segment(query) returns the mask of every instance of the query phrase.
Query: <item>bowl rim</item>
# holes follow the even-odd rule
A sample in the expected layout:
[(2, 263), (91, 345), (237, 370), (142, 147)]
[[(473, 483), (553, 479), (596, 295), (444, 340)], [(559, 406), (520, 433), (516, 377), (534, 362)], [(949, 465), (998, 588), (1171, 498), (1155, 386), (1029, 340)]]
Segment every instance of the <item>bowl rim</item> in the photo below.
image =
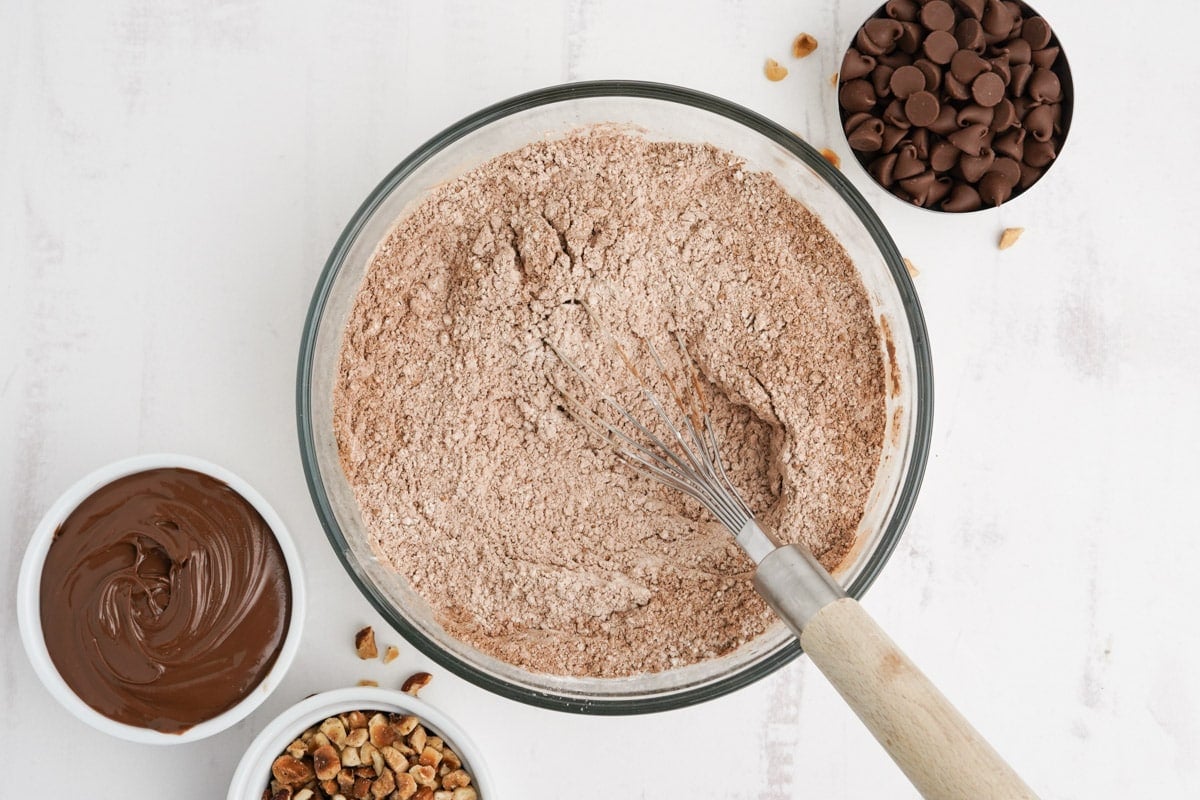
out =
[[(133, 456), (113, 462), (92, 471), (67, 488), (43, 515), (26, 549), (18, 577), (17, 598), (18, 625), (23, 646), (37, 676), (53, 697), (79, 720), (102, 732), (124, 740), (145, 744), (172, 745), (198, 741), (226, 730), (253, 712), (281, 682), (293, 662), (300, 645), (306, 614), (306, 588), (299, 552), (283, 520), (263, 496), (244, 480), (229, 470), (206, 460), (181, 454), (159, 453)], [(55, 533), (66, 518), (85, 499), (101, 488), (123, 477), (158, 468), (180, 468), (202, 473), (225, 483), (251, 504), (263, 518), (279, 545), (288, 568), (291, 597), (291, 610), (284, 641), (273, 665), (260, 682), (234, 706), (179, 733), (167, 733), (114, 720), (93, 708), (81, 699), (60, 674), (49, 654), (42, 632), (40, 612), (40, 590), (42, 570)]]
[(385, 176), (354, 213), (337, 240), (318, 279), (304, 324), (297, 370), (297, 428), (302, 463), (313, 504), (337, 558), (367, 601), (412, 645), (448, 671), (495, 694), (538, 707), (581, 714), (622, 715), (657, 712), (688, 706), (724, 695), (757, 681), (795, 659), (802, 651), (795, 639), (746, 669), (700, 686), (644, 697), (572, 697), (526, 687), (492, 675), (440, 648), (395, 611), (372, 583), (362, 577), (335, 516), (321, 477), (312, 422), (311, 372), (314, 362), (317, 334), (331, 288), (351, 246), (363, 226), (391, 191), (420, 165), (457, 140), (499, 119), (544, 105), (579, 99), (620, 97), (681, 104), (716, 114), (747, 127), (787, 150), (834, 188), (850, 207), (877, 245), (899, 293), (913, 344), (916, 379), (914, 427), (911, 456), (892, 515), (868, 561), (847, 590), (855, 599), (862, 596), (893, 552), (915, 504), (929, 454), (933, 408), (932, 366), (927, 330), (914, 285), (893, 239), (860, 192), (812, 146), (774, 121), (718, 96), (669, 84), (623, 80), (602, 80), (562, 84), (524, 93), (486, 107), (449, 126), (417, 148)]
[(492, 798), (495, 787), (479, 748), (465, 731), (447, 715), (425, 701), (398, 690), (379, 687), (346, 687), (311, 695), (286, 709), (264, 726), (247, 747), (231, 778), (226, 800), (259, 800), (262, 796), (263, 785), (255, 775), (269, 775), (270, 763), (304, 730), (335, 714), (357, 710), (374, 710), (413, 714), (451, 746), (463, 761), (482, 800)]

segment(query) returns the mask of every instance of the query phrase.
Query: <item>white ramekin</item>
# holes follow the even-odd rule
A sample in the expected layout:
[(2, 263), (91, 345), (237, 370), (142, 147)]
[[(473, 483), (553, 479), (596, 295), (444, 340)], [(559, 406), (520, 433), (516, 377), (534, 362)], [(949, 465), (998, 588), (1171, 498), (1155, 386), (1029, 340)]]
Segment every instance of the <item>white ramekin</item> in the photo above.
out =
[[(96, 470), (74, 484), (59, 497), (42, 518), (26, 550), (18, 579), (17, 614), (22, 642), (36, 673), (51, 695), (79, 719), (100, 731), (133, 742), (153, 744), (176, 744), (197, 741), (229, 728), (244, 718), (260, 705), (280, 682), (290, 666), (298, 649), (305, 618), (306, 592), (299, 554), (281, 518), (260, 494), (238, 476), (219, 466), (194, 457), (174, 454), (150, 454), (124, 459)], [(121, 723), (98, 712), (80, 699), (61, 676), (50, 657), (42, 632), (40, 610), (40, 585), (43, 566), (55, 532), (70, 513), (85, 499), (102, 487), (122, 477), (157, 468), (183, 468), (206, 474), (227, 484), (256, 508), (276, 538), (288, 567), (291, 593), (291, 612), (283, 645), (274, 664), (260, 683), (239, 703), (215, 717), (176, 734)]]
[(403, 713), (417, 716), (429, 731), (441, 737), (459, 756), (481, 800), (495, 800), (492, 783), (479, 749), (465, 732), (448, 717), (424, 701), (400, 691), (375, 687), (351, 687), (324, 692), (307, 698), (286, 710), (268, 724), (251, 743), (236, 768), (226, 800), (260, 800), (271, 778), (271, 764), (303, 731), (318, 724), (326, 718), (355, 710)]

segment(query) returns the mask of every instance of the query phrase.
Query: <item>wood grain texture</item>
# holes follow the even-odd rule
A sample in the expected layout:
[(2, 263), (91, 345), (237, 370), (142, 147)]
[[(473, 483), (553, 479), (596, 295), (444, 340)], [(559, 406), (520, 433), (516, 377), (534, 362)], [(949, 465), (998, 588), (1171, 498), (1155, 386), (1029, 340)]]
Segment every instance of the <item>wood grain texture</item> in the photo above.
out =
[(800, 638), (803, 648), (926, 800), (1036, 800), (1036, 795), (994, 749), (880, 628), (856, 600), (846, 597), (823, 608), (806, 625)]

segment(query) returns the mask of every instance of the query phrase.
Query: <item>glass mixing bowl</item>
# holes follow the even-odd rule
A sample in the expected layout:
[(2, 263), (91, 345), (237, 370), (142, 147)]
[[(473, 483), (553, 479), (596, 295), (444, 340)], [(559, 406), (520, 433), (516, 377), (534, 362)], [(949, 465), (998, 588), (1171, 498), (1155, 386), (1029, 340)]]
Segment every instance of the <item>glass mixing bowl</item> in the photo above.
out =
[(651, 139), (709, 143), (743, 157), (749, 169), (771, 173), (785, 189), (817, 215), (842, 243), (858, 268), (883, 333), (880, 345), (890, 390), (883, 457), (853, 549), (836, 575), (852, 596), (862, 596), (894, 548), (914, 504), (928, 454), (932, 414), (932, 376), (927, 336), (917, 296), (894, 242), (858, 191), (812, 147), (770, 120), (717, 97), (672, 86), (633, 82), (590, 82), (553, 87), (522, 95), (479, 111), (436, 136), (399, 164), (366, 199), (340, 236), (319, 279), (304, 327), (298, 374), (298, 426), (303, 463), (314, 504), (334, 550), (354, 582), (385, 619), (412, 644), (447, 669), (497, 694), (543, 707), (588, 714), (624, 714), (657, 711), (698, 703), (754, 682), (801, 654), (796, 640), (781, 623), (725, 657), (662, 672), (619, 678), (586, 678), (535, 673), (501, 661), (449, 636), (435, 619), (428, 604), (397, 573), (376, 557), (351, 488), (341, 470), (333, 426), (332, 398), (344, 328), (363, 277), (376, 248), (399, 217), (423, 199), (431, 189), (499, 155), (540, 139), (599, 123), (616, 123)]

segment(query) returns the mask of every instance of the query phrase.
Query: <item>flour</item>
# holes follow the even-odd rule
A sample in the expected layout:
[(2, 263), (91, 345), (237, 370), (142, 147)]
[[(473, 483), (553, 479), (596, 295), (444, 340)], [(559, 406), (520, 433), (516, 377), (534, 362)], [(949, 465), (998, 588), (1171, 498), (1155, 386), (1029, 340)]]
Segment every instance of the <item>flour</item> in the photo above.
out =
[(830, 569), (849, 552), (879, 463), (884, 429), (884, 377), (879, 334), (864, 289), (846, 253), (825, 227), (768, 175), (747, 172), (737, 157), (710, 146), (651, 141), (602, 127), (507, 153), (436, 189), (401, 219), (376, 251), (348, 322), (335, 391), (335, 426), (342, 464), (378, 553), (426, 599), (450, 634), (500, 659), (542, 673), (612, 677), (659, 671), (724, 655), (764, 632), (773, 618), (750, 584), (752, 564), (699, 504), (636, 474), (567, 413), (551, 380), (570, 382), (570, 375), (544, 343), (554, 341), (623, 401), (637, 406), (636, 384), (599, 341), (582, 301), (636, 353), (640, 337), (669, 347), (678, 333), (699, 370), (729, 473), (752, 509), (785, 540), (805, 542)]

